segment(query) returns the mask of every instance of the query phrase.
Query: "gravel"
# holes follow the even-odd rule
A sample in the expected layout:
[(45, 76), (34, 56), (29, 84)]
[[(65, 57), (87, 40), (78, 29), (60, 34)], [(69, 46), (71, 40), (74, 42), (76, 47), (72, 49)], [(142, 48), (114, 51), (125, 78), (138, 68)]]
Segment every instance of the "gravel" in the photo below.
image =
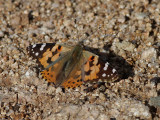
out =
[[(0, 107), (0, 119), (5, 120), (11, 119), (18, 120), (22, 119), (29, 120), (62, 120), (108, 120), (113, 119), (122, 120), (135, 120), (140, 119), (151, 120), (156, 120), (160, 119), (160, 111), (159, 104), (153, 102), (159, 100), (160, 92), (160, 81), (153, 85), (152, 79), (160, 77), (160, 14), (160, 2), (157, 0), (134, 0), (130, 1), (126, 0), (118, 1), (105, 0), (99, 1), (94, 0), (90, 1), (80, 0), (74, 1), (52, 0), (24, 0), (1, 0), (0, 3)], [(87, 93), (82, 90), (66, 90), (65, 92), (60, 88), (56, 88), (52, 85), (48, 86), (46, 81), (42, 79), (38, 72), (36, 61), (27, 56), (26, 47), (35, 43), (60, 42), (70, 42), (75, 43), (85, 38), (85, 45), (91, 47), (101, 49), (105, 47), (108, 53), (115, 53), (110, 58), (109, 62), (113, 63), (119, 72), (120, 76), (120, 80), (113, 83), (106, 84), (103, 90), (99, 88), (91, 92)], [(158, 98), (155, 100), (152, 98)]]

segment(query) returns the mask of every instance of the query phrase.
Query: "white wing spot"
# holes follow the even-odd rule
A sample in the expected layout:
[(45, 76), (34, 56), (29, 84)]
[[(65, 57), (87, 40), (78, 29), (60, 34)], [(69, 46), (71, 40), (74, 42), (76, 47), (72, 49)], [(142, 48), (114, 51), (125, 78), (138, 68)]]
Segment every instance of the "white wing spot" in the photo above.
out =
[(107, 69), (107, 67), (104, 67), (103, 70), (106, 71)]
[(37, 56), (40, 54), (38, 52), (34, 54)]
[(34, 54), (34, 50), (32, 53)]
[(32, 48), (35, 48), (36, 46), (36, 44), (32, 45)]
[(45, 43), (41, 46), (40, 51), (42, 51), (46, 45), (46, 43)]
[(108, 67), (109, 63), (107, 61), (105, 64), (105, 67)]
[(110, 77), (110, 75), (107, 76)]
[(109, 63), (107, 62), (106, 61), (105, 65), (106, 66), (102, 69), (106, 71), (108, 67)]
[(112, 69), (112, 72), (115, 73), (116, 71), (116, 69)]
[(106, 77), (106, 74), (104, 73), (103, 72), (102, 77)]

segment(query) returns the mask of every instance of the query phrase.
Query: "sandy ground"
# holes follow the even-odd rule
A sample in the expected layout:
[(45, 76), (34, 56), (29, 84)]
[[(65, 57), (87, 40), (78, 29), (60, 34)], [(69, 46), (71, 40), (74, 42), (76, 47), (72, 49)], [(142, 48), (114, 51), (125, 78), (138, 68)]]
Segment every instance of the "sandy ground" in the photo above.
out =
[[(160, 120), (160, 100), (156, 97), (160, 95), (160, 21), (160, 0), (120, 0), (103, 0), (99, 1), (93, 0), (89, 1), (81, 0), (30, 0), (0, 0), (0, 107), (0, 119), (3, 120), (55, 120), (135, 120)], [(74, 43), (85, 38), (85, 45), (91, 47), (101, 50), (103, 47), (108, 53), (108, 58), (110, 63), (119, 71), (120, 78), (121, 79), (113, 83), (107, 83), (94, 91), (86, 93), (85, 91), (73, 90), (63, 92), (61, 88), (56, 88), (52, 85), (48, 86), (46, 81), (41, 78), (35, 61), (27, 55), (26, 47), (32, 44), (36, 43), (59, 42), (63, 43), (68, 41)]]

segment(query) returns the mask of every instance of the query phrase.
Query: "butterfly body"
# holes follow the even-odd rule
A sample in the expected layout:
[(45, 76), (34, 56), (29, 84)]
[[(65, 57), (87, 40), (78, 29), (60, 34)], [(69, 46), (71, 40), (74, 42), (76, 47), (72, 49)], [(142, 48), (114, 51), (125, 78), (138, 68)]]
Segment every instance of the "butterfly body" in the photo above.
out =
[(65, 76), (69, 76), (69, 74), (73, 71), (75, 67), (80, 67), (78, 64), (83, 56), (82, 52), (83, 54), (83, 50), (81, 46), (77, 45), (78, 46), (74, 46), (76, 47), (72, 49), (70, 53), (69, 51), (68, 54), (72, 54), (68, 57), (70, 58), (64, 63), (67, 65), (64, 66)]
[(78, 69), (82, 66), (79, 65), (81, 64), (81, 60), (83, 56), (82, 52), (83, 54), (83, 51), (82, 46), (78, 45), (76, 46), (66, 53), (65, 52), (65, 56), (62, 57), (58, 62), (62, 63), (59, 66), (59, 68), (63, 68), (61, 69), (60, 70), (60, 71), (56, 78), (56, 82), (55, 83), (56, 87), (60, 86), (65, 80), (68, 80), (68, 78), (73, 77), (75, 74), (77, 70)]
[(56, 87), (63, 86), (61, 87), (68, 88), (72, 88), (79, 87), (87, 82), (97, 81), (100, 79), (105, 80), (114, 80), (118, 77), (117, 73), (115, 69), (111, 67), (107, 61), (102, 61), (100, 57), (97, 55), (89, 51), (85, 50), (83, 46), (80, 44), (78, 44), (74, 47), (69, 47), (65, 45), (58, 44), (52, 43), (47, 43), (43, 44), (38, 44), (32, 45), (27, 48), (28, 52), (33, 58), (37, 59), (38, 63), (43, 66), (43, 69), (41, 73), (44, 78), (49, 82), (50, 82), (54, 83)]

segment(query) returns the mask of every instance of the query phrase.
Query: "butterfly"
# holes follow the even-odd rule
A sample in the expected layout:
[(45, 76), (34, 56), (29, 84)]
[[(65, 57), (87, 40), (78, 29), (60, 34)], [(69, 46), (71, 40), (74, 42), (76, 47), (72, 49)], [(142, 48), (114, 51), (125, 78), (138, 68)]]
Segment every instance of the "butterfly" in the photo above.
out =
[(27, 46), (27, 50), (30, 56), (31, 56), (35, 59), (37, 59), (37, 61), (42, 67), (42, 72), (41, 70), (42, 77), (48, 81), (50, 83), (54, 83), (55, 87), (59, 87), (60, 86), (67, 89), (79, 87), (88, 83), (96, 82), (96, 81), (100, 80), (105, 81), (103, 80), (112, 81), (117, 80), (118, 76), (116, 69), (112, 68), (108, 62), (104, 60), (103, 59), (104, 55), (100, 56), (94, 53), (89, 51), (89, 49), (86, 49), (85, 46), (80, 43), (74, 46), (69, 46), (64, 44), (52, 43), (43, 43), (41, 44), (35, 44), (28, 47)]

